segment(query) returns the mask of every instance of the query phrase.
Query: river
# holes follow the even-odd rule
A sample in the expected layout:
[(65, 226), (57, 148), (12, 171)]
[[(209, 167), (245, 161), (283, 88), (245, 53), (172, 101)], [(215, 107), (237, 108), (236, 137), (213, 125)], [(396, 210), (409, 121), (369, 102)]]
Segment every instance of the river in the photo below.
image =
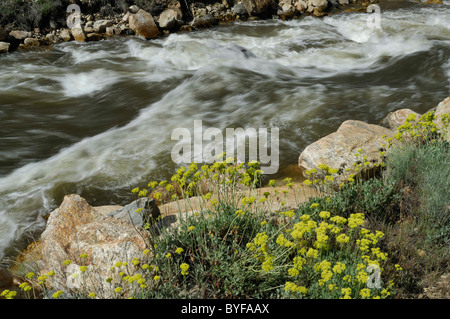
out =
[(149, 180), (170, 178), (177, 166), (171, 159), (171, 151), (175, 143), (170, 136), (175, 128), (193, 129), (195, 120), (202, 120), (203, 128), (279, 128), (279, 142), (280, 173), (297, 163), (298, 156), (305, 147), (319, 138), (336, 130), (344, 120), (353, 119), (378, 124), (389, 111), (407, 107), (422, 114), (450, 95), (450, 1), (441, 5), (421, 5), (412, 3), (395, 10), (381, 8), (380, 28), (368, 27), (368, 13), (342, 13), (323, 18), (306, 17), (292, 21), (273, 20), (238, 22), (200, 31), (174, 34), (150, 41), (135, 37), (123, 37), (88, 43), (70, 42), (56, 45), (52, 49), (13, 53), (0, 56), (0, 259), (12, 254), (29, 238), (37, 237), (45, 226), (44, 216), (59, 205), (66, 194), (78, 193), (93, 205), (124, 204), (132, 200), (130, 189), (137, 186), (145, 186)]

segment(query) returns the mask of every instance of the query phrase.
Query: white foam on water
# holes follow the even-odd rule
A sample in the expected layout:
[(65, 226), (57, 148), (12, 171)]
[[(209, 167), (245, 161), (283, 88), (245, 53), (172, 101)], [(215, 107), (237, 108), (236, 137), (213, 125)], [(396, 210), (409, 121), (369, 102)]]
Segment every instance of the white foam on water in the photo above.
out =
[[(147, 106), (125, 126), (109, 130), (76, 143), (45, 160), (25, 165), (0, 179), (0, 257), (10, 242), (31, 228), (40, 226), (42, 222), (35, 217), (49, 212), (56, 206), (50, 194), (57, 186), (66, 183), (74, 183), (80, 190), (91, 185), (109, 192), (122, 187), (134, 187), (141, 176), (148, 176), (157, 171), (157, 159), (168, 154), (175, 143), (169, 138), (176, 127), (193, 129), (194, 119), (203, 120), (206, 129), (208, 122), (221, 129), (251, 117), (251, 127), (280, 126), (287, 122), (299, 120), (308, 115), (314, 115), (316, 120), (320, 121), (320, 109), (325, 106), (328, 87), (323, 84), (308, 85), (300, 81), (307, 77), (326, 77), (337, 73), (362, 72), (372, 69), (384, 58), (398, 58), (430, 49), (435, 41), (450, 41), (448, 13), (430, 9), (433, 15), (414, 12), (382, 13), (382, 29), (371, 30), (365, 29), (367, 14), (337, 15), (321, 19), (307, 18), (289, 21), (238, 22), (237, 25), (284, 27), (277, 29), (275, 37), (231, 33), (226, 29), (208, 30), (192, 33), (180, 33), (152, 41), (130, 38), (114, 44), (117, 48), (103, 48), (108, 42), (81, 45), (65, 44), (58, 47), (74, 65), (67, 69), (59, 65), (44, 68), (31, 65), (16, 73), (7, 75), (13, 68), (0, 69), (0, 89), (20, 90), (28, 85), (50, 93), (52, 85), (48, 87), (36, 84), (36, 79), (47, 79), (59, 83), (52, 90), (69, 98), (77, 98), (102, 92), (122, 80), (157, 82), (189, 75), (181, 84), (168, 90), (160, 100)], [(366, 88), (365, 95), (389, 100), (390, 87), (376, 86)], [(297, 76), (298, 85), (283, 85), (272, 91), (274, 82), (284, 84), (280, 77)], [(116, 57), (124, 65), (109, 71), (104, 63)], [(450, 60), (443, 67), (450, 81)], [(239, 72), (245, 73), (245, 78), (237, 80)], [(99, 61), (98, 67), (91, 63)]]
[(56, 78), (62, 87), (64, 95), (71, 97), (78, 97), (84, 95), (92, 94), (92, 93), (103, 90), (109, 86), (112, 85), (120, 80), (120, 76), (116, 72), (103, 69), (96, 69), (89, 72), (72, 73), (66, 74), (60, 78)]
[(71, 54), (66, 58), (70, 58), (73, 64), (81, 64), (85, 62), (89, 62), (91, 61), (103, 59), (111, 56), (111, 52), (104, 50), (93, 50), (93, 48), (100, 46), (100, 43), (95, 43), (94, 46), (89, 46), (84, 43), (66, 43), (57, 47), (61, 51)]

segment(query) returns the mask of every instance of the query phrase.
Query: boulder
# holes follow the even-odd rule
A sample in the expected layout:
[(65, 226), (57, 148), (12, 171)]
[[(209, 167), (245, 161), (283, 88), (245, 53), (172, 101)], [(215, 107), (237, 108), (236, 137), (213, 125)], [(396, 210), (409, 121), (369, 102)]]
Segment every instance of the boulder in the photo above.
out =
[(392, 130), (397, 130), (398, 127), (404, 124), (407, 117), (411, 114), (416, 114), (416, 116), (420, 116), (421, 115), (409, 109), (401, 109), (390, 113), (384, 118), (380, 124), (382, 126)]
[(87, 40), (86, 36), (83, 30), (80, 26), (77, 26), (73, 28), (72, 27), (71, 32), (75, 41), (84, 42)]
[(218, 24), (218, 20), (212, 15), (211, 14), (207, 14), (199, 18), (195, 18), (191, 23), (193, 27), (201, 29), (202, 28), (208, 28)]
[[(160, 210), (156, 204), (154, 199), (142, 198), (108, 214), (107, 216), (115, 217), (116, 218), (120, 218), (135, 226), (140, 227), (144, 226), (145, 223), (153, 224), (156, 220), (160, 218), (161, 216)], [(135, 211), (142, 208), (142, 211), (138, 213)]]
[(305, 12), (308, 7), (308, 6), (307, 2), (302, 0), (298, 0), (298, 1), (294, 3), (295, 9), (299, 12), (301, 13)]
[[(100, 298), (112, 298), (115, 294), (111, 288), (116, 282), (108, 283), (106, 279), (114, 276), (111, 272), (111, 267), (117, 262), (128, 262), (129, 267), (134, 267), (130, 260), (134, 258), (139, 258), (143, 256), (142, 251), (147, 248), (149, 241), (148, 233), (127, 222), (123, 219), (105, 216), (92, 207), (80, 195), (67, 195), (60, 206), (50, 213), (46, 229), (41, 236), (41, 250), (44, 267), (40, 273), (46, 273), (51, 270), (55, 272), (54, 276), (48, 278), (48, 282), (53, 289), (63, 291), (69, 294), (75, 294), (80, 292), (95, 293)], [(71, 260), (70, 265), (64, 265), (65, 260)], [(86, 266), (86, 271), (81, 271), (80, 266)], [(80, 254), (87, 254), (88, 258), (82, 258)]]
[(159, 17), (159, 26), (164, 29), (170, 30), (174, 29), (177, 25), (177, 21), (182, 19), (182, 14), (180, 10), (178, 9), (165, 9), (167, 10), (163, 11)]
[(308, 0), (308, 6), (307, 11), (313, 14), (318, 16), (323, 14), (323, 13), (326, 9), (328, 6), (328, 1), (326, 0)]
[(17, 30), (13, 30), (8, 34), (18, 40), (23, 40), (32, 36), (31, 32)]
[(71, 40), (72, 40), (72, 36), (70, 30), (68, 29), (62, 29), (60, 33), (60, 36), (63, 41), (67, 42)]
[(93, 33), (90, 33), (86, 34), (86, 36), (89, 42), (90, 41), (99, 41), (103, 39), (104, 39), (104, 34), (92, 32)]
[(129, 18), (131, 14), (129, 11), (122, 17), (122, 20), (123, 22), (128, 23)]
[(0, 54), (3, 53), (7, 53), (9, 50), (10, 44), (6, 42), (0, 42)]
[(56, 43), (60, 42), (61, 38), (57, 35), (56, 34), (55, 32), (51, 32), (53, 33), (48, 33), (45, 37), (45, 41), (47, 41), (49, 43)]
[(280, 1), (278, 4), (279, 8), (281, 8), (281, 12), (285, 12), (286, 13), (290, 12), (294, 12), (295, 8), (291, 3), (291, 1), (290, 0), (286, 0), (284, 1)]
[[(435, 110), (435, 114), (436, 118), (435, 122), (438, 128), (442, 128), (443, 124), (442, 122), (442, 118), (441, 118), (443, 114), (449, 114), (450, 116), (450, 97), (448, 97), (439, 103)], [(446, 140), (450, 142), (450, 125), (446, 130)]]
[(271, 8), (274, 3), (274, 0), (242, 0), (242, 3), (246, 9), (248, 14), (251, 16), (257, 16), (266, 13)]
[(160, 32), (151, 14), (141, 9), (136, 13), (130, 15), (129, 20), (129, 24), (130, 28), (134, 31), (136, 35), (141, 36), (147, 39), (152, 39), (157, 37), (160, 33)]
[(111, 27), (113, 25), (113, 21), (111, 20), (98, 20), (94, 22), (93, 27), (93, 31), (96, 33), (105, 33), (107, 27)]
[(107, 27), (106, 30), (106, 34), (109, 35), (120, 35), (122, 33), (122, 29), (119, 27), (111, 26), (113, 27)]
[(26, 38), (24, 41), (24, 43), (26, 47), (30, 47), (39, 46), (40, 44), (39, 40), (35, 38)]
[(359, 159), (354, 156), (358, 149), (363, 149), (360, 153), (361, 158), (366, 155), (368, 156), (368, 161), (375, 162), (379, 162), (381, 158), (380, 152), (383, 148), (382, 145), (387, 143), (381, 136), (392, 137), (394, 132), (384, 127), (367, 123), (360, 121), (348, 120), (343, 123), (337, 131), (326, 136), (306, 147), (299, 157), (299, 166), (303, 173), (307, 170), (317, 168), (319, 164), (325, 164), (334, 169), (345, 168), (353, 168), (352, 164)]
[(141, 9), (137, 6), (135, 5), (133, 5), (129, 7), (129, 12), (131, 12), (133, 14), (139, 13), (137, 12)]
[(243, 16), (248, 14), (247, 10), (241, 2), (240, 2), (236, 4), (231, 8), (232, 13), (233, 13), (237, 15)]

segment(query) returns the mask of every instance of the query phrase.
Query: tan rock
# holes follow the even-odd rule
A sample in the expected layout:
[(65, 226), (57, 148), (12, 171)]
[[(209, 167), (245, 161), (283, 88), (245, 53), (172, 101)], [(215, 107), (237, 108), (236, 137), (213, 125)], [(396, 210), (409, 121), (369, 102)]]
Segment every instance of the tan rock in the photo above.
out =
[(402, 109), (392, 112), (390, 112), (382, 121), (380, 125), (389, 129), (394, 130), (395, 130), (400, 126), (404, 124), (406, 119), (410, 114), (415, 114), (417, 117), (421, 115), (409, 109)]
[(358, 159), (354, 155), (358, 149), (362, 149), (361, 157), (367, 155), (369, 161), (380, 161), (380, 150), (386, 142), (382, 137), (383, 134), (389, 137), (393, 136), (394, 132), (384, 127), (367, 123), (360, 121), (348, 120), (343, 123), (337, 131), (326, 136), (306, 147), (299, 157), (299, 167), (303, 171), (317, 168), (319, 164), (325, 164), (334, 169), (345, 168), (353, 168), (352, 164)]
[(3, 53), (7, 53), (9, 50), (10, 44), (6, 42), (0, 42), (0, 54)]
[(160, 33), (160, 32), (151, 14), (141, 9), (136, 13), (130, 15), (129, 20), (129, 24), (130, 28), (134, 31), (136, 35), (142, 36), (147, 39), (152, 39), (157, 37)]
[(319, 15), (325, 11), (328, 6), (328, 1), (326, 0), (308, 0), (308, 7), (307, 11), (314, 14), (315, 15)]
[(73, 28), (72, 27), (71, 32), (75, 41), (84, 42), (87, 40), (86, 36), (83, 30), (80, 26), (77, 26)]
[(70, 41), (72, 40), (72, 36), (70, 30), (68, 29), (63, 29), (62, 31), (61, 29), (60, 35), (61, 39), (66, 42)]
[(159, 25), (161, 28), (170, 30), (174, 28), (177, 24), (177, 20), (181, 20), (182, 18), (182, 14), (180, 10), (178, 9), (167, 9), (163, 11), (159, 17)]
[[(82, 291), (95, 292), (99, 298), (111, 298), (114, 293), (106, 279), (112, 275), (110, 268), (118, 261), (131, 263), (131, 259), (143, 257), (142, 251), (146, 249), (149, 241), (146, 231), (139, 229), (122, 219), (111, 217), (106, 217), (101, 214), (78, 195), (67, 195), (61, 205), (50, 214), (47, 227), (41, 236), (41, 248), (43, 261), (45, 266), (42, 272), (55, 271), (54, 277), (48, 279), (53, 289), (74, 293)], [(63, 265), (64, 260), (72, 260), (70, 267)], [(88, 267), (84, 274), (80, 269), (82, 265)], [(86, 253), (89, 257), (83, 260), (79, 257)]]
[(39, 46), (40, 44), (39, 40), (35, 38), (26, 38), (24, 41), (25, 46), (30, 47)]
[(122, 31), (123, 30), (119, 27), (115, 27), (114, 26), (110, 27), (107, 27), (106, 30), (106, 34), (109, 35), (120, 35)]
[(32, 36), (31, 33), (31, 32), (16, 30), (14, 30), (10, 32), (9, 35), (17, 39), (18, 40), (23, 40)]
[[(450, 116), (450, 97), (448, 97), (441, 102), (440, 102), (436, 108), (435, 113), (436, 119), (435, 121), (437, 128), (442, 129), (443, 126), (442, 117), (443, 114), (449, 114)], [(446, 140), (450, 142), (450, 128), (449, 126), (443, 131), (446, 135)]]

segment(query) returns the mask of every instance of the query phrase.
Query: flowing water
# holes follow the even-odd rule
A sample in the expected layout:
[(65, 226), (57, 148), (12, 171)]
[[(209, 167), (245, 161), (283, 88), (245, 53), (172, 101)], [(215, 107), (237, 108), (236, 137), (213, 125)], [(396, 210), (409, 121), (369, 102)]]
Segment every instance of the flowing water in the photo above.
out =
[(169, 156), (176, 141), (171, 140), (171, 132), (177, 127), (193, 129), (194, 120), (203, 120), (203, 127), (232, 128), (247, 128), (278, 127), (280, 131), (280, 169), (297, 163), (298, 156), (308, 144), (335, 130), (347, 119), (355, 119), (377, 124), (390, 111), (402, 108), (410, 108), (418, 112), (426, 112), (450, 94), (450, 1), (443, 5), (409, 5), (394, 11), (381, 8), (381, 29), (369, 28), (367, 24), (368, 15), (361, 13), (338, 14), (323, 19), (308, 17), (291, 21), (271, 20), (234, 23), (192, 33), (180, 33), (149, 41), (134, 37), (125, 37), (90, 43), (71, 42), (57, 45), (51, 50), (20, 52), (0, 56), (0, 259), (14, 251), (29, 236), (39, 234), (45, 225), (44, 216), (60, 204), (64, 195), (77, 192), (93, 205), (124, 204), (131, 200), (130, 188), (145, 185), (149, 180), (169, 178), (176, 167)]

